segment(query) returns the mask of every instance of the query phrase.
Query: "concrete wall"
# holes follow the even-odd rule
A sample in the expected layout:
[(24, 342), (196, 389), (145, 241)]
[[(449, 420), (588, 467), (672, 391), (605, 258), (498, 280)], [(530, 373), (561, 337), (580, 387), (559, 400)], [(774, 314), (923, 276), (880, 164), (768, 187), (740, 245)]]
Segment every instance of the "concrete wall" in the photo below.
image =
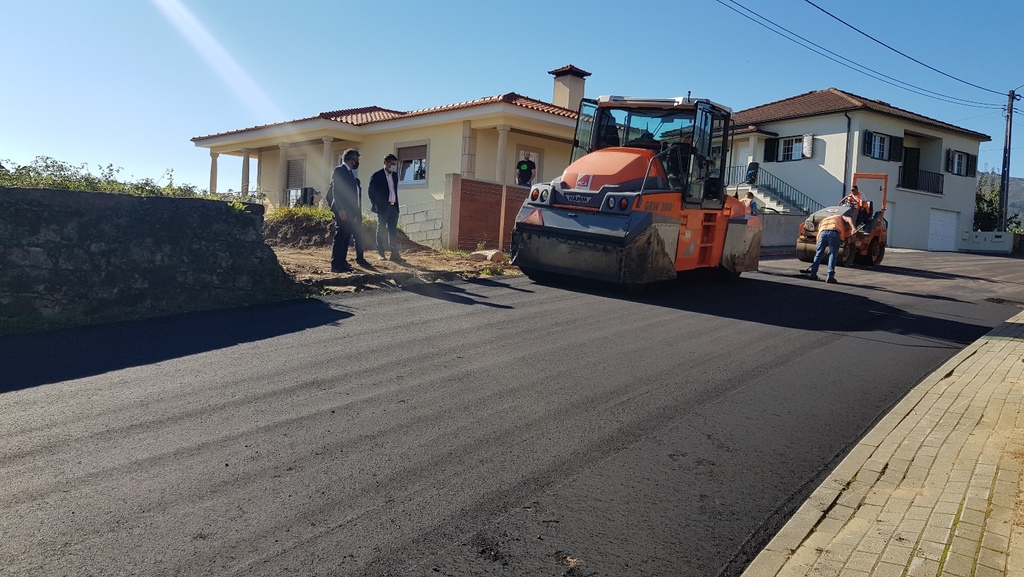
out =
[(1021, 236), (1010, 232), (962, 232), (960, 245), (961, 250), (972, 252), (982, 252), (1001, 253), (1008, 254), (1014, 251), (1016, 236)]
[(400, 209), (399, 224), (402, 230), (411, 241), (439, 250), (442, 248), (443, 200), (434, 200), (420, 203), (408, 205), (403, 204)]
[(57, 190), (0, 188), (0, 333), (29, 328), (103, 322), (249, 304), (280, 298), (292, 292), (292, 284), (261, 235), (263, 206), (246, 204), (246, 210), (238, 210), (226, 203), (212, 200), (132, 196), (115, 194)]
[(795, 253), (796, 242), (800, 223), (806, 219), (806, 215), (778, 214), (765, 214), (760, 217), (764, 226), (762, 241), (762, 248), (770, 248), (783, 249), (787, 247)]

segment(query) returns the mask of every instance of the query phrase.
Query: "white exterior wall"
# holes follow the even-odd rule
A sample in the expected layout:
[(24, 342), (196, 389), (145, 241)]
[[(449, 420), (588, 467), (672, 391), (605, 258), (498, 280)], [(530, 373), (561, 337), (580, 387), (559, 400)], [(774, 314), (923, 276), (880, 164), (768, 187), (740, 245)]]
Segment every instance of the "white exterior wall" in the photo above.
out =
[[(931, 208), (957, 213), (957, 249), (966, 248), (959, 239), (972, 230), (977, 178), (947, 173), (945, 163), (947, 149), (952, 148), (971, 154), (978, 155), (979, 142), (959, 134), (913, 124), (883, 115), (867, 113), (856, 113), (854, 125), (857, 129), (854, 142), (853, 159), (854, 172), (881, 172), (889, 175), (888, 205), (889, 215), (889, 245), (896, 247), (928, 250)], [(897, 187), (902, 162), (877, 160), (864, 155), (862, 151), (863, 129), (904, 138), (923, 150), (920, 169), (943, 174), (943, 194), (939, 194)], [(925, 137), (905, 136), (906, 129)], [(868, 200), (880, 201), (868, 195)]]
[(810, 134), (814, 135), (813, 153), (811, 158), (803, 158), (797, 161), (765, 162), (763, 158), (765, 137), (761, 137), (755, 154), (763, 169), (789, 184), (801, 192), (825, 206), (835, 205), (844, 195), (843, 177), (847, 143), (846, 126), (846, 118), (842, 115), (834, 115), (762, 125), (763, 129), (779, 134), (780, 146), (783, 139)]
[[(965, 240), (972, 229), (977, 178), (946, 173), (946, 151), (950, 148), (976, 155), (980, 142), (958, 133), (944, 131), (876, 113), (859, 111), (850, 113), (850, 146), (847, 150), (847, 119), (841, 114), (779, 122), (761, 125), (762, 129), (777, 133), (780, 140), (809, 133), (814, 135), (814, 148), (812, 158), (797, 161), (763, 162), (765, 135), (757, 135), (752, 148), (747, 136), (737, 137), (732, 144), (736, 147), (732, 162), (736, 165), (744, 164), (748, 154), (761, 164), (761, 168), (826, 206), (836, 204), (848, 190), (855, 172), (887, 173), (889, 182), (887, 212), (890, 246), (927, 250), (931, 209), (957, 212), (957, 248), (961, 250), (968, 248)], [(943, 174), (943, 195), (897, 187), (902, 162), (878, 160), (864, 155), (862, 140), (864, 130), (905, 138), (905, 145), (921, 149), (921, 170)], [(880, 208), (882, 198), (865, 189), (865, 196)], [(848, 149), (850, 166), (846, 168)]]

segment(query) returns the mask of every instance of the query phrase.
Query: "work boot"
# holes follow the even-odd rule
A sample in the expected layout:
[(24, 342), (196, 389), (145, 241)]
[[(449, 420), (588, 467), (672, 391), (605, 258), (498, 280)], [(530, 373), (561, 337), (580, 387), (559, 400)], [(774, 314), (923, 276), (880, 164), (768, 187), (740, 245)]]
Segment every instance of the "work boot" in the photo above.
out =
[(819, 277), (815, 274), (808, 274), (808, 279), (811, 280), (815, 281), (819, 280)]
[(828, 276), (826, 280), (827, 285), (828, 284), (838, 284), (838, 282), (834, 276)]

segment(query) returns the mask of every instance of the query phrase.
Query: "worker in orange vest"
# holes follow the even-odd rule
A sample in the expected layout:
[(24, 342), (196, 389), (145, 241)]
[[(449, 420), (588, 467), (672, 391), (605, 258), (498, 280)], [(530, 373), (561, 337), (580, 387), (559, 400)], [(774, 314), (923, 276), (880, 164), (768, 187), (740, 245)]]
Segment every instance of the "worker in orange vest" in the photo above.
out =
[(840, 205), (846, 205), (856, 210), (857, 218), (856, 224), (866, 223), (870, 219), (869, 202), (861, 193), (855, 184), (851, 189), (850, 194), (845, 197), (840, 201)]
[(827, 276), (826, 282), (830, 284), (836, 284), (835, 273), (835, 268), (839, 250), (841, 243), (854, 233), (854, 222), (844, 214), (834, 214), (825, 218), (819, 223), (818, 230), (815, 255), (811, 267), (801, 272), (809, 275), (810, 280), (818, 280), (817, 272), (826, 247), (829, 251)]

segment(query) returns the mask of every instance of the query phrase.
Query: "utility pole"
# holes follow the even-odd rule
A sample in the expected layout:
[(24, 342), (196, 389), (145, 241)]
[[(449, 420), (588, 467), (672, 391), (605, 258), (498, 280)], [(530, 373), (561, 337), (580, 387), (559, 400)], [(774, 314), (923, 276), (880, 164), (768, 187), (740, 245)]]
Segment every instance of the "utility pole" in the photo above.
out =
[(997, 232), (1005, 232), (1007, 228), (1009, 174), (1013, 107), (1014, 103), (1017, 98), (1014, 90), (1010, 90), (1008, 94), (1008, 102), (1006, 110), (1006, 125), (1002, 169), (1000, 185), (1000, 197), (999, 214)]

